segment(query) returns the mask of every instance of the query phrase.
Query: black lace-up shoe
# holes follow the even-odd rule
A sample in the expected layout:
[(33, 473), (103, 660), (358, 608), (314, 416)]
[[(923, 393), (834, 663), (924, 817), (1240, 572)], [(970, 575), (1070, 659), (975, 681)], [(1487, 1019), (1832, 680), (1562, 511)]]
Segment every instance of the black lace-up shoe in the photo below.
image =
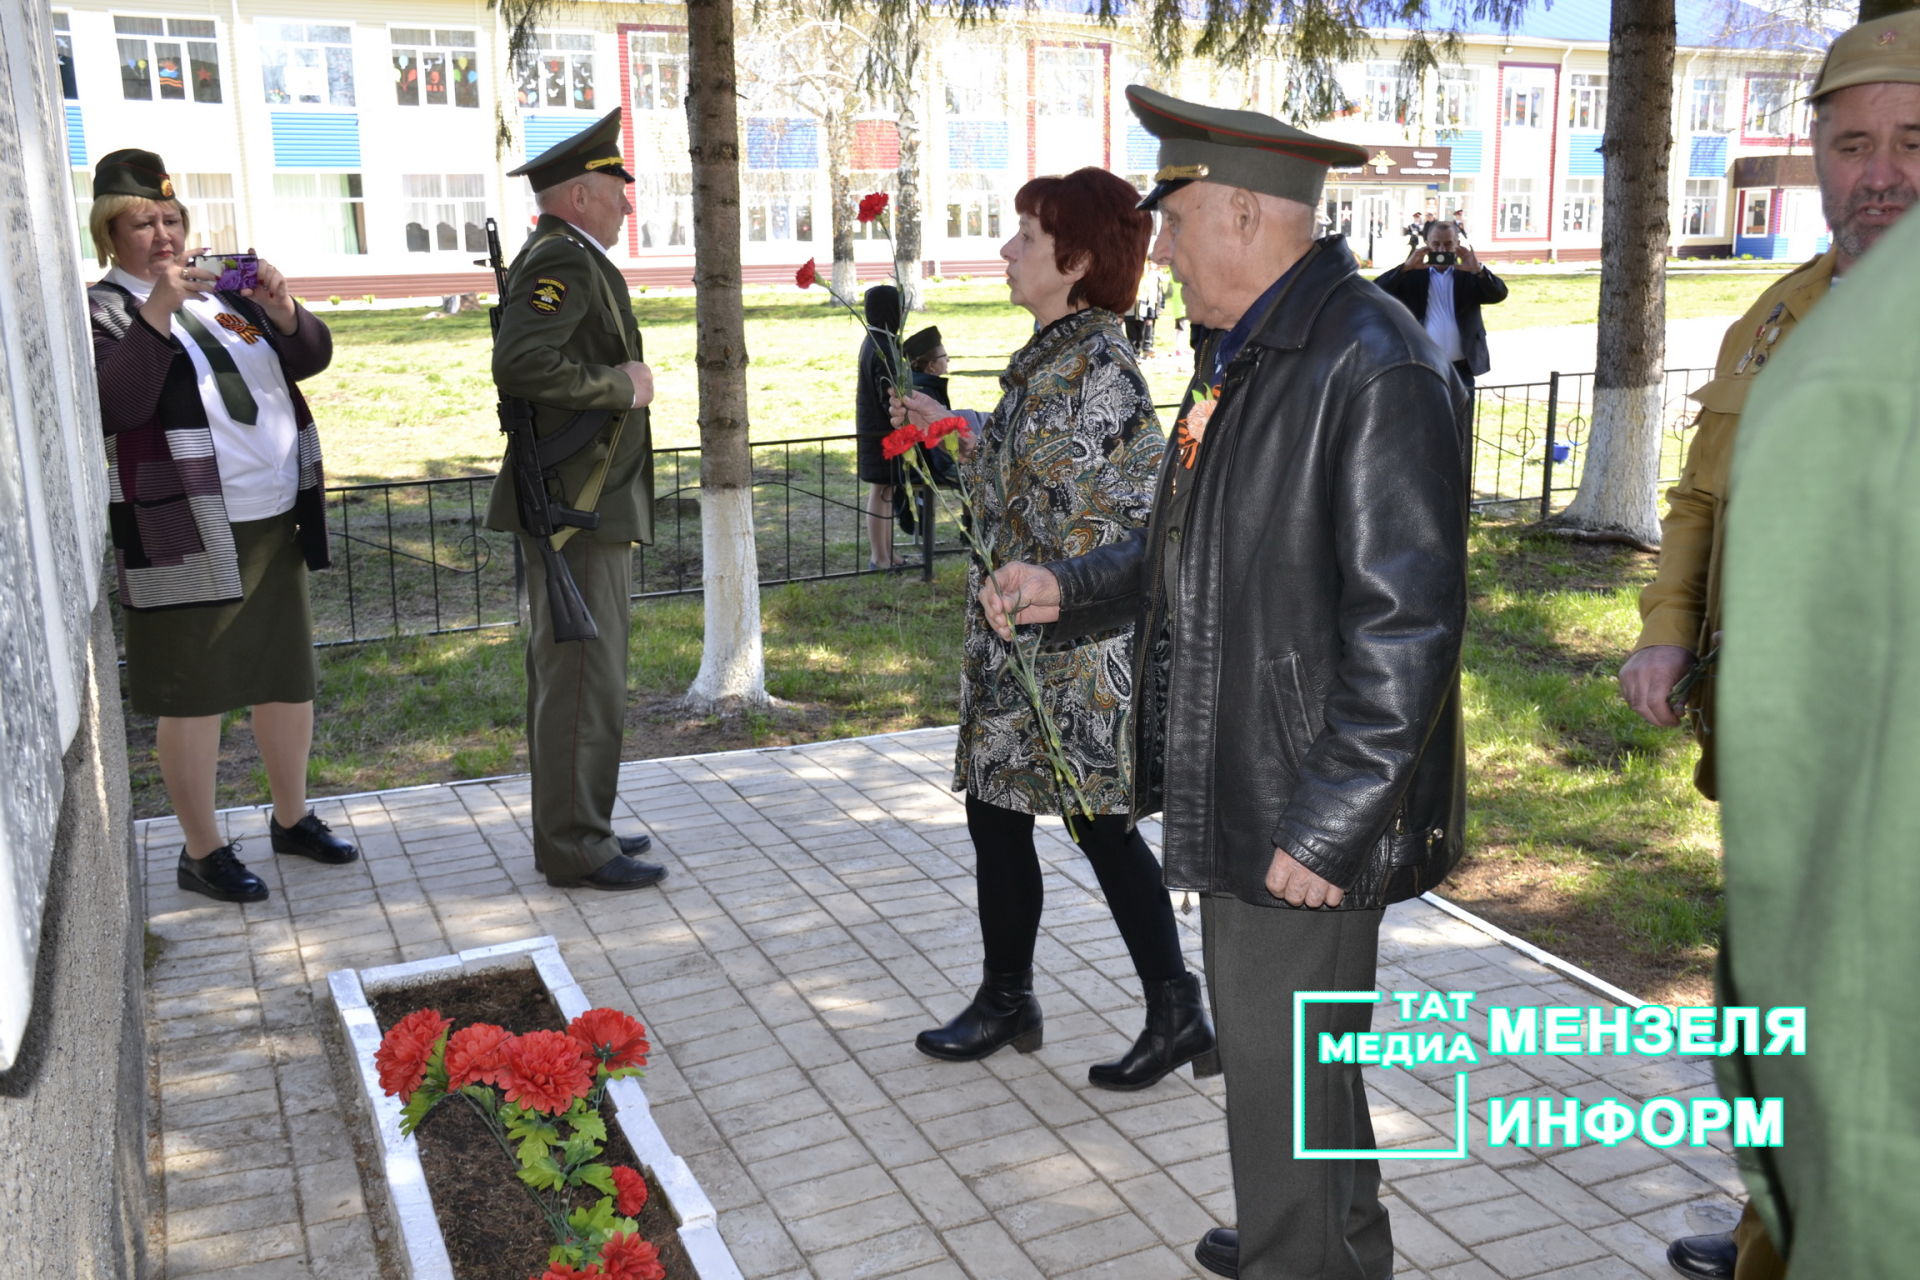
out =
[(232, 902), (257, 902), (269, 898), (269, 888), (240, 862), (236, 854), (238, 841), (217, 849), (202, 859), (191, 858), (183, 847), (177, 869), (177, 883), (180, 888), (199, 893), (218, 900)]
[(666, 868), (640, 860), (623, 853), (617, 855), (588, 875), (564, 881), (549, 874), (546, 878), (549, 885), (566, 888), (583, 887), (614, 891), (633, 890), (653, 886), (666, 877)]
[(1213, 1228), (1206, 1233), (1195, 1247), (1195, 1259), (1206, 1269), (1216, 1274), (1236, 1280), (1239, 1274), (1238, 1259), (1238, 1234), (1235, 1228)]
[(270, 815), (269, 830), (272, 850), (277, 854), (295, 854), (328, 864), (350, 863), (360, 857), (357, 847), (333, 835), (329, 826), (312, 811), (291, 827), (282, 827)]
[(622, 854), (635, 857), (645, 852), (651, 847), (652, 841), (649, 834), (642, 833), (634, 836), (617, 836), (616, 839)]
[(1678, 1275), (1704, 1280), (1730, 1280), (1734, 1276), (1738, 1250), (1731, 1232), (1679, 1238), (1669, 1245), (1667, 1256), (1670, 1266)]

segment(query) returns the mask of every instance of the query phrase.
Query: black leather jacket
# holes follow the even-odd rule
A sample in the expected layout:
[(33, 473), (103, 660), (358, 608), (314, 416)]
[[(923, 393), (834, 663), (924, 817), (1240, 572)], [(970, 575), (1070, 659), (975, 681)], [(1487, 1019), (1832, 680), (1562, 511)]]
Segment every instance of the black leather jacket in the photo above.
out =
[[(1060, 581), (1063, 610), (1053, 639), (1102, 630), (1129, 616), (1137, 619), (1134, 819), (1163, 808), (1165, 873), (1170, 887), (1232, 894), (1251, 905), (1284, 906), (1263, 885), (1276, 846), (1345, 891), (1343, 909), (1378, 908), (1431, 888), (1456, 864), (1462, 849), (1466, 783), (1458, 675), (1466, 611), (1467, 401), (1464, 389), (1405, 308), (1360, 277), (1342, 239), (1318, 242), (1228, 370), (1196, 464), (1180, 478), (1193, 486), (1184, 529), (1168, 529), (1167, 482), (1180, 457), (1170, 447), (1150, 528), (1126, 541), (1049, 567)], [(1179, 597), (1164, 615), (1161, 555), (1178, 555)], [(1173, 657), (1162, 673), (1149, 669), (1165, 615)], [(1155, 676), (1166, 695), (1165, 732), (1156, 734)]]

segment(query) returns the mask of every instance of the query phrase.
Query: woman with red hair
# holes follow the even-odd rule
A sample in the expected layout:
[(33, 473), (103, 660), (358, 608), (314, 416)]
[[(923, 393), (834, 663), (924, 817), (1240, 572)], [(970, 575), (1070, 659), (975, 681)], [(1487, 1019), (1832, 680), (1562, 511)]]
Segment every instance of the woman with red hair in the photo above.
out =
[[(935, 1058), (964, 1061), (985, 1057), (1007, 1044), (1029, 1053), (1042, 1043), (1042, 1015), (1033, 987), (1033, 958), (1042, 905), (1042, 873), (1034, 842), (1035, 815), (1069, 813), (1071, 835), (1088, 856), (1145, 991), (1148, 1024), (1130, 1051), (1089, 1071), (1092, 1085), (1121, 1090), (1143, 1089), (1189, 1061), (1201, 1075), (1219, 1070), (1198, 978), (1187, 970), (1159, 864), (1137, 831), (1129, 830), (1132, 637), (1130, 625), (1079, 647), (1040, 652), (1032, 634), (1016, 641), (1032, 649), (1041, 698), (1059, 730), (1066, 761), (1093, 816), (1078, 812), (1075, 796), (1061, 794), (1026, 692), (1007, 672), (1012, 652), (970, 604), (965, 625), (961, 721), (954, 787), (965, 791), (968, 827), (974, 843), (985, 977), (972, 1002), (952, 1022), (917, 1037), (917, 1048)], [(1139, 193), (1111, 172), (1088, 168), (1027, 183), (1016, 195), (1019, 228), (1001, 249), (1012, 300), (1034, 315), (1035, 331), (1001, 376), (1002, 399), (990, 415), (970, 414), (975, 444), (961, 466), (977, 527), (995, 562), (1047, 563), (1121, 541), (1146, 524), (1165, 440), (1120, 317), (1134, 304), (1151, 234), (1151, 216), (1136, 209)], [(918, 393), (894, 411), (924, 425), (949, 411)], [(966, 599), (974, 600), (983, 566), (973, 564)]]

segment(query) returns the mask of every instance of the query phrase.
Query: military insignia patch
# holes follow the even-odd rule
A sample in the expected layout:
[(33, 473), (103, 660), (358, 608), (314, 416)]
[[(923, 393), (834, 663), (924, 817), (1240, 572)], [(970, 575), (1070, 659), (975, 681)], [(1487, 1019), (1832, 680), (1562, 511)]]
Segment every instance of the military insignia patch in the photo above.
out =
[(529, 305), (537, 312), (550, 315), (558, 313), (564, 303), (568, 287), (565, 282), (549, 277), (542, 277), (537, 280), (529, 298)]

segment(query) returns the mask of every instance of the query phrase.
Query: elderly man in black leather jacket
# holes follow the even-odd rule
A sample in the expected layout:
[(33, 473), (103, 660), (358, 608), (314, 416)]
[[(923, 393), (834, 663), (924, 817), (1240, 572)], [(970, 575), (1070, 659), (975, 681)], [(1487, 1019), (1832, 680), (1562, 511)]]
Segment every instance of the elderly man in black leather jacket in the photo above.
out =
[(1135, 817), (1162, 811), (1167, 883), (1202, 894), (1207, 968), (1224, 1066), (1239, 1231), (1213, 1230), (1195, 1250), (1203, 1265), (1228, 1276), (1382, 1280), (1391, 1274), (1392, 1245), (1374, 1160), (1294, 1159), (1294, 1036), (1306, 1037), (1306, 1150), (1371, 1150), (1374, 1144), (1358, 1066), (1316, 1062), (1317, 1033), (1368, 1030), (1368, 1003), (1309, 1004), (1295, 1028), (1294, 991), (1372, 991), (1383, 908), (1436, 885), (1461, 856), (1465, 787), (1458, 661), (1466, 611), (1466, 392), (1406, 308), (1360, 277), (1342, 239), (1313, 240), (1314, 212), (1327, 165), (1358, 163), (1359, 149), (1309, 136), (1256, 113), (1207, 109), (1133, 86), (1129, 103), (1161, 142), (1159, 183), (1146, 200), (1164, 215), (1153, 257), (1172, 266), (1191, 318), (1214, 329), (1167, 456), (1149, 529), (1127, 542), (1051, 566), (1004, 566), (980, 594), (991, 624), (1051, 622), (1059, 637), (1136, 622)]

